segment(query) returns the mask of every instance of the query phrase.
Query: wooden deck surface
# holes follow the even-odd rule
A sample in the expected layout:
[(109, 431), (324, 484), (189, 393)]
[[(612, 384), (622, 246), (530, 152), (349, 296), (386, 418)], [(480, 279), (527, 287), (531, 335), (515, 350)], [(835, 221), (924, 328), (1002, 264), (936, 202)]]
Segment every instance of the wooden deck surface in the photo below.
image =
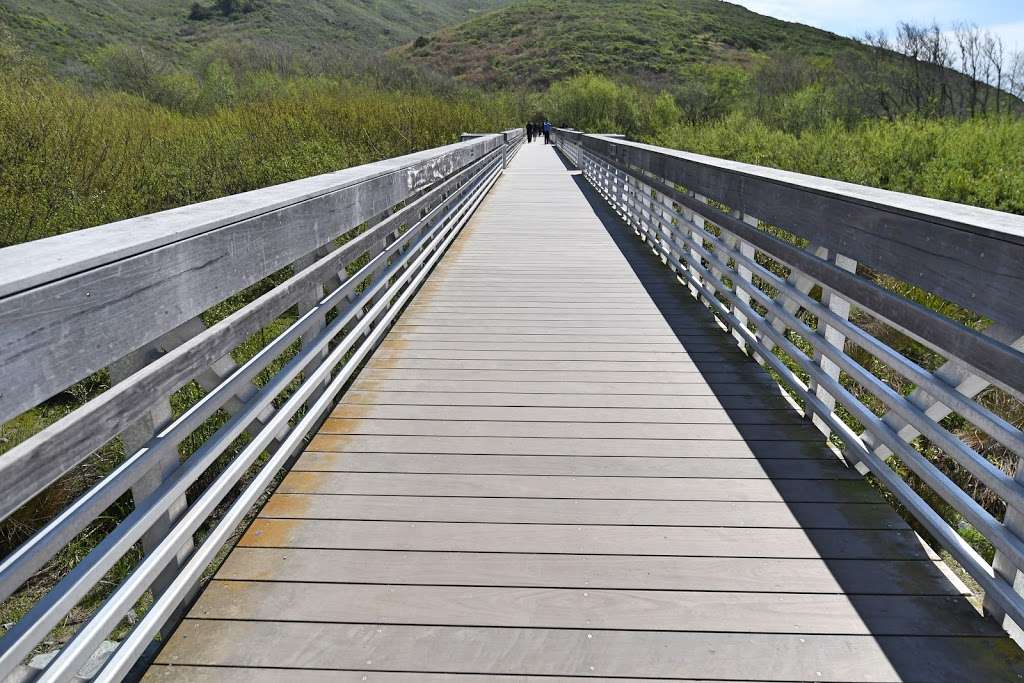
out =
[(150, 668), (146, 679), (212, 681), (378, 681), (394, 683), (597, 679), (805, 681), (1020, 681), (1024, 659), (991, 621), (980, 617), (936, 557), (855, 472), (843, 467), (755, 364), (746, 359), (654, 258), (598, 202), (548, 146), (526, 145), (244, 537)]

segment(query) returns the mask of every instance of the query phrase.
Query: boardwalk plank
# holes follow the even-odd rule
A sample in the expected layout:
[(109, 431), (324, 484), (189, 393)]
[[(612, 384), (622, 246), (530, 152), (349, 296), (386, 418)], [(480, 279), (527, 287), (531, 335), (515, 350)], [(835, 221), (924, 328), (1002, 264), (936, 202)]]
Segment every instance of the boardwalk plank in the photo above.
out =
[(421, 404), (390, 404), (371, 407), (347, 402), (330, 414), (332, 418), (353, 419), (475, 421), (637, 423), (665, 423), (685, 425), (724, 424), (806, 424), (802, 417), (790, 409), (773, 411), (740, 409), (678, 409), (644, 409), (543, 407), (539, 408), (508, 406), (484, 407), (455, 407), (448, 404), (433, 406)]
[(733, 382), (717, 382), (713, 383), (696, 381), (690, 383), (674, 384), (662, 382), (554, 381), (523, 378), (520, 374), (518, 379), (497, 381), (476, 378), (465, 380), (410, 379), (372, 379), (365, 376), (355, 383), (353, 387), (361, 390), (483, 392), (540, 394), (595, 394), (628, 395), (696, 396), (745, 396), (778, 397), (780, 392), (773, 386), (766, 383)]
[(244, 547), (276, 547), (468, 552), (610, 554), (630, 555), (897, 560), (936, 558), (912, 532), (901, 530), (814, 530), (702, 527), (590, 526), (381, 522), (318, 520), (285, 520), (261, 518), (255, 521), (240, 541)]
[[(450, 674), (446, 673), (401, 673), (359, 670), (270, 669), (238, 667), (173, 665), (155, 664), (147, 672), (142, 681), (189, 681), (193, 683), (279, 683), (284, 677), (291, 683), (500, 683), (580, 683), (580, 678), (543, 676)], [(650, 679), (587, 677), (588, 683), (649, 683)], [(686, 683), (709, 683), (713, 682), (687, 679)], [(683, 679), (660, 679), (678, 681)]]
[(583, 369), (573, 370), (499, 370), (427, 368), (390, 368), (369, 366), (361, 374), (364, 378), (372, 380), (395, 379), (419, 379), (447, 381), (513, 381), (532, 378), (550, 383), (577, 382), (581, 381), (619, 383), (697, 384), (758, 381), (764, 384), (770, 384), (771, 380), (758, 369), (752, 368), (721, 370), (671, 372), (667, 371), (603, 371)]
[(605, 372), (634, 372), (698, 374), (708, 370), (717, 371), (728, 371), (735, 367), (735, 362), (703, 363), (698, 367), (694, 362), (666, 361), (627, 361), (623, 362), (583, 360), (541, 360), (530, 358), (509, 360), (503, 359), (473, 359), (467, 358), (445, 359), (431, 358), (423, 359), (378, 357), (369, 366), (380, 369), (421, 369), (502, 370), (537, 372), (560, 371)]
[(686, 557), (665, 557), (612, 555), (416, 552), (369, 550), (351, 550), (239, 547), (229, 557), (219, 575), (221, 579), (347, 583), (470, 586), (496, 586), (727, 591), (862, 595), (956, 595), (960, 593), (937, 563), (925, 560), (872, 560)]
[(328, 418), (320, 429), (323, 435), (342, 434), (433, 436), (459, 436), (541, 438), (580, 438), (608, 440), (625, 439), (679, 440), (698, 439), (723, 440), (741, 440), (745, 439), (822, 442), (821, 435), (805, 426), (749, 424), (592, 423), (580, 422), (547, 422), (464, 420), (358, 419)]
[(452, 437), (430, 436), (357, 435), (319, 434), (310, 443), (309, 450), (321, 452), (399, 452), (528, 455), (621, 456), (638, 457), (712, 457), (735, 458), (752, 457), (760, 459), (790, 458), (835, 458), (833, 454), (818, 442), (800, 441), (714, 440), (707, 439), (675, 440), (627, 439), (607, 440), (583, 438), (561, 439), (550, 438), (544, 439), (503, 437), (458, 436)]
[(957, 636), (999, 636), (1000, 630), (994, 622), (968, 618), (970, 605), (956, 597), (811, 595), (799, 594), (600, 589), (359, 585), (287, 582), (214, 581), (191, 612), (191, 618), (267, 621), (400, 624), (471, 626), (487, 623), (492, 626), (523, 628), (560, 628), (659, 631), (691, 631), (876, 635)]
[(555, 498), (626, 498), (662, 500), (685, 500), (793, 502), (877, 502), (880, 498), (860, 481), (820, 479), (765, 479), (663, 478), (616, 476), (580, 476), (433, 474), (292, 471), (284, 479), (278, 490), (289, 493), (353, 493), (367, 495), (434, 495)]
[(695, 526), (864, 529), (904, 529), (908, 526), (884, 503), (771, 503), (767, 502), (638, 500), (621, 498), (601, 499), (496, 498), (474, 497), (337, 494), (289, 494), (281, 492), (272, 498), (262, 512), (264, 518), (520, 523), (679, 526)]
[(760, 461), (755, 459), (607, 457), (527, 456), (378, 453), (332, 453), (306, 452), (297, 462), (292, 471), (349, 472), (404, 472), (408, 473), (580, 477), (621, 477), (723, 479), (839, 479), (860, 481), (860, 476), (855, 470), (825, 459), (777, 459)]
[(550, 394), (419, 391), (378, 391), (350, 390), (345, 397), (344, 407), (368, 405), (423, 406), (495, 406), (506, 407), (583, 408), (678, 410), (729, 410), (731, 415), (744, 410), (767, 410), (792, 411), (792, 407), (780, 397), (762, 396), (696, 396), (674, 395), (598, 394)]
[(860, 681), (869, 670), (874, 681), (899, 681), (907, 667), (913, 667), (921, 680), (959, 683), (966, 680), (1005, 680), (1005, 674), (1021, 675), (1024, 671), (1006, 639), (851, 636), (847, 635), (813, 636), (782, 634), (736, 634), (459, 627), (435, 627), (206, 620), (186, 620), (178, 630), (179, 637), (162, 650), (157, 663), (289, 668), (309, 668), (560, 676), (609, 676), (614, 677), (751, 679), (765, 681)]

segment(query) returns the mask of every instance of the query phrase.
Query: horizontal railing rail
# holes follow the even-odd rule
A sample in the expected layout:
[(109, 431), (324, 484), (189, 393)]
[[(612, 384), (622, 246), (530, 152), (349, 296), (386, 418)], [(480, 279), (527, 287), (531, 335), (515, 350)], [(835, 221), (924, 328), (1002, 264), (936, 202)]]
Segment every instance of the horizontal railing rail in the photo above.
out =
[[(863, 473), (870, 472), (986, 591), (985, 608), (1018, 639), (1024, 620), (1024, 514), (1024, 468), (1015, 465), (1024, 451), (1024, 433), (984, 399), (995, 391), (1019, 413), (1024, 389), (1024, 217), (656, 147), (605, 136), (558, 129), (554, 141), (604, 199), (736, 339), (741, 349), (774, 373), (811, 419)], [(903, 467), (985, 538), (997, 551), (989, 564), (893, 467)], [(979, 490), (966, 491), (919, 448), (918, 436), (969, 474), (976, 486), (1006, 504), (1001, 518), (981, 504)], [(957, 420), (966, 423), (1013, 460), (1010, 472), (1000, 468), (953, 430)], [(937, 360), (927, 368), (893, 340), (911, 340)]]
[(110, 581), (111, 572), (136, 548), (141, 556), (38, 676), (43, 682), (72, 678), (148, 593), (152, 603), (126, 632), (96, 680), (120, 680), (193, 596), (204, 572), (329, 411), (332, 404), (455, 237), (523, 140), (522, 131), (506, 131), (411, 155), (0, 250), (0, 425), (30, 415), (57, 395), (90, 378), (110, 386), (0, 455), (0, 521), (29, 507), (54, 484), (88, 466), (104, 448), (122, 453), (109, 473), (89, 480), (86, 489), (0, 562), (0, 601), (10, 598), (71, 543), (83, 537), (116, 504), (130, 496), (129, 512), (113, 524), (0, 639), (0, 681), (21, 665), (85, 598)]

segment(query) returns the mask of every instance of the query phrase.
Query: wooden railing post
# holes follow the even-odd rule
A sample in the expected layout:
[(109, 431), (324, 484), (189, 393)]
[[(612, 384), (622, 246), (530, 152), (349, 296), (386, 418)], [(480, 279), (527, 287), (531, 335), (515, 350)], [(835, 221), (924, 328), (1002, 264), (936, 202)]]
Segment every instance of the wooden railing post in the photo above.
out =
[[(125, 457), (129, 457), (141, 449), (172, 421), (173, 415), (169, 397), (158, 401), (137, 421), (121, 432), (120, 437)], [(123, 381), (180, 344), (180, 327), (168, 333), (110, 365), (108, 371), (112, 384)], [(135, 483), (131, 490), (134, 505), (139, 508), (180, 466), (178, 449), (170, 449), (157, 460), (149, 464), (146, 474)], [(142, 537), (141, 542), (144, 553), (148, 553), (158, 546), (174, 523), (187, 508), (187, 499), (183, 497), (173, 504), (168, 510)], [(158, 577), (151, 586), (154, 596), (162, 594), (170, 584), (182, 563), (193, 549), (190, 541), (180, 549), (177, 558)]]
[[(1012, 587), (1014, 591), (1020, 595), (1024, 595), (1024, 567), (1018, 566), (1004, 553), (997, 549), (992, 566), (995, 572), (999, 577)], [(998, 621), (1012, 638), (1024, 648), (1024, 625), (1014, 622), (987, 593), (983, 605), (985, 612)], [(1024, 513), (1017, 507), (1008, 505), (1005, 514), (1003, 523), (1007, 530), (1019, 538), (1024, 538)], [(1017, 460), (1014, 481), (1024, 485), (1024, 462)]]
[[(305, 293), (299, 297), (297, 302), (298, 314), (302, 315), (316, 306), (325, 294), (325, 283), (319, 282), (313, 282)], [(297, 273), (312, 265), (315, 261), (329, 253), (330, 247), (324, 246), (299, 259), (292, 264), (292, 270)], [(326, 315), (318, 316), (314, 325), (302, 335), (302, 347), (309, 346), (327, 325)], [(307, 374), (317, 367), (328, 355), (328, 350), (324, 349), (304, 370), (304, 374)], [(314, 393), (310, 398), (308, 405), (312, 405), (321, 393), (321, 389)], [(341, 277), (335, 277), (331, 279), (332, 288), (340, 285)], [(322, 384), (322, 388), (326, 388), (329, 382), (325, 380)]]
[[(830, 289), (823, 287), (821, 303), (843, 320), (847, 320), (850, 312), (850, 303)], [(824, 337), (825, 341), (840, 351), (844, 351), (846, 337), (841, 331), (819, 319), (817, 322), (816, 331), (818, 335)], [(838, 380), (840, 376), (840, 368), (835, 362), (822, 354), (820, 350), (814, 350), (814, 360), (830, 378)], [(834, 411), (836, 404), (835, 398), (821, 387), (819, 383), (812, 377), (809, 382), (809, 388), (829, 409)], [(837, 253), (832, 253), (828, 259), (844, 270), (852, 273), (856, 273), (857, 261)], [(811, 414), (812, 423), (828, 438), (833, 432), (818, 414)]]
[[(742, 264), (737, 264), (737, 272), (735, 276), (739, 281), (733, 283), (736, 294), (744, 303), (750, 304), (750, 296), (745, 287), (751, 284), (752, 272)], [(753, 248), (741, 240), (734, 234), (720, 227), (722, 241), (731, 249), (738, 250), (745, 255), (754, 256)], [(747, 344), (745, 338), (739, 330), (732, 329), (731, 332), (740, 349), (746, 353)], [(739, 327), (746, 327), (748, 321), (745, 315), (740, 311), (733, 311)], [(749, 222), (742, 212), (735, 210), (731, 213), (738, 219)], [(755, 218), (753, 225), (757, 226)]]

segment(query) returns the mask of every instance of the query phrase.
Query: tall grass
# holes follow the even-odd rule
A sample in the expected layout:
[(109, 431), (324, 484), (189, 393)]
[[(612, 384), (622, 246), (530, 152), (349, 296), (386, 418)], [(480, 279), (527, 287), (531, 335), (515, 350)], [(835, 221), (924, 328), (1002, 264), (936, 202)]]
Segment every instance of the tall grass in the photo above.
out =
[(452, 142), (460, 131), (499, 130), (520, 119), (514, 97), (465, 91), (444, 95), (398, 90), (384, 91), (359, 81), (326, 77), (286, 77), (256, 72), (238, 80), (230, 103), (203, 113), (181, 113), (133, 94), (85, 88), (43, 76), (0, 75), (0, 247), (317, 174)]

